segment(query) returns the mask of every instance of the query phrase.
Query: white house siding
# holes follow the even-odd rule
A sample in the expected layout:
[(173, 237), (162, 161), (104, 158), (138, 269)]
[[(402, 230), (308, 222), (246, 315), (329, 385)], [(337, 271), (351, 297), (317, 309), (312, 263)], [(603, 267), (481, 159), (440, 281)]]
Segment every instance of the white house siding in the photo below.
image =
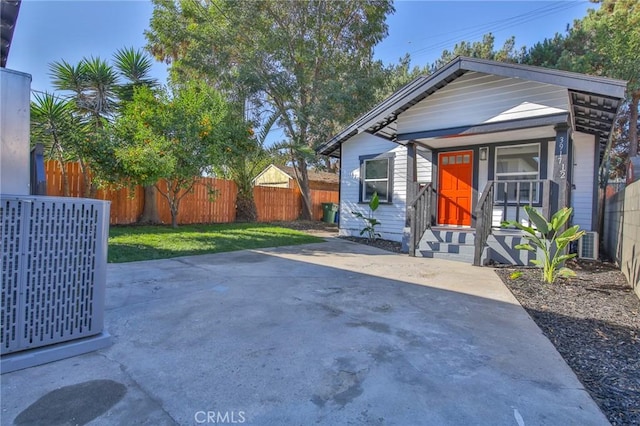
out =
[(341, 173), (340, 189), (341, 193), (339, 234), (345, 236), (360, 236), (360, 232), (363, 227), (363, 221), (352, 214), (354, 210), (366, 215), (369, 213), (368, 205), (359, 203), (360, 167), (360, 156), (394, 153), (394, 159), (392, 204), (381, 204), (373, 216), (382, 223), (377, 228), (384, 239), (401, 242), (405, 222), (406, 208), (406, 147), (366, 133), (363, 133), (355, 136), (342, 144)]
[(424, 99), (398, 117), (398, 133), (407, 133), (441, 129), (521, 118), (525, 114), (539, 116), (568, 111), (568, 101), (567, 90), (557, 86), (512, 78), (501, 77), (475, 72), (467, 72), (466, 74)]
[(417, 178), (417, 182), (424, 183), (431, 182), (432, 178), (432, 151), (428, 150), (424, 150), (418, 149), (416, 158)]
[(596, 177), (594, 169), (595, 143), (595, 136), (576, 132), (572, 134), (573, 144), (573, 179), (572, 177), (573, 188), (571, 194), (571, 204), (574, 210), (573, 221), (574, 225), (579, 225), (581, 229), (591, 231), (594, 211), (594, 207), (593, 203), (594, 199), (594, 185), (596, 185)]

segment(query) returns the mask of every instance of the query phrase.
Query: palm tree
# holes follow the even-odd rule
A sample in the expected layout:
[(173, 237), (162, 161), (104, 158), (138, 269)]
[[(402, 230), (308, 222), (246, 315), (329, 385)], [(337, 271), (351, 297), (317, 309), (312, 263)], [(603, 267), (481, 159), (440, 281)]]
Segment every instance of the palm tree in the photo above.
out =
[(101, 131), (106, 121), (113, 117), (117, 100), (116, 89), (118, 82), (118, 75), (111, 65), (98, 57), (83, 58), (78, 64), (73, 65), (63, 60), (59, 62), (53, 62), (50, 66), (53, 86), (58, 90), (71, 92), (76, 117), (94, 130), (85, 134), (82, 146), (78, 146), (77, 157), (84, 180), (84, 197), (94, 197), (97, 190), (89, 171), (93, 144), (98, 143), (101, 139)]
[(46, 92), (42, 94), (35, 94), (30, 108), (31, 120), (31, 137), (32, 143), (42, 143), (47, 151), (47, 157), (56, 161), (61, 172), (64, 196), (70, 196), (69, 184), (65, 166), (66, 162), (75, 157), (74, 149), (82, 132), (82, 127), (74, 115), (74, 106), (73, 101), (65, 100)]

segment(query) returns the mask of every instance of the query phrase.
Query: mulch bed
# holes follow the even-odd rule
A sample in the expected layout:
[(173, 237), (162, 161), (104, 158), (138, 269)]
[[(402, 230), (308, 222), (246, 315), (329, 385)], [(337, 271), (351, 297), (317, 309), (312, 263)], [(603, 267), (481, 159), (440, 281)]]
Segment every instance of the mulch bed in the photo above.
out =
[[(578, 274), (576, 278), (558, 280), (553, 284), (545, 284), (541, 278), (541, 271), (535, 268), (513, 267), (497, 267), (496, 272), (572, 369), (595, 401), (613, 425), (640, 425), (640, 301), (618, 268), (608, 263), (579, 260), (566, 263)], [(365, 238), (341, 237), (348, 240), (377, 247), (394, 252), (400, 252), (400, 243), (378, 239), (372, 242)], [(291, 226), (301, 230), (329, 230), (332, 225), (315, 222), (298, 223), (294, 221)]]
[[(566, 361), (613, 425), (640, 425), (640, 301), (620, 271), (612, 265), (606, 263), (578, 261), (567, 265), (577, 273), (577, 278), (559, 279), (553, 284), (545, 284), (541, 279), (541, 273), (539, 269), (506, 267), (495, 269), (499, 276)], [(513, 276), (513, 272), (522, 273), (518, 278)]]

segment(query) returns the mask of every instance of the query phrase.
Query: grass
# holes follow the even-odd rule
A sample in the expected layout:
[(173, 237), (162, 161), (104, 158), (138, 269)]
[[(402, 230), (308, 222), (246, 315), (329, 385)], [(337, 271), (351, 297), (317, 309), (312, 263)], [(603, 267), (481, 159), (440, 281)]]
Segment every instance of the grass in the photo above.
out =
[(300, 231), (264, 224), (255, 224), (248, 224), (183, 225), (175, 229), (164, 226), (126, 226), (110, 228), (108, 247), (108, 263), (119, 263), (156, 259), (162, 259), (182, 256), (226, 252), (231, 251), (321, 242), (321, 238), (311, 236)]

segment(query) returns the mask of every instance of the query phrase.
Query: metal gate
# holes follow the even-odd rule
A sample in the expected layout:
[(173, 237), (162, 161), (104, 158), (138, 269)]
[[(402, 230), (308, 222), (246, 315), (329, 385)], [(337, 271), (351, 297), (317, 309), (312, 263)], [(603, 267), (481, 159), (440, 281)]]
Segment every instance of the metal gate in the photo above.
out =
[(109, 212), (109, 203), (105, 201), (74, 198), (0, 195), (0, 209), (2, 274), (0, 339), (2, 355), (99, 334), (103, 329), (104, 303)]

